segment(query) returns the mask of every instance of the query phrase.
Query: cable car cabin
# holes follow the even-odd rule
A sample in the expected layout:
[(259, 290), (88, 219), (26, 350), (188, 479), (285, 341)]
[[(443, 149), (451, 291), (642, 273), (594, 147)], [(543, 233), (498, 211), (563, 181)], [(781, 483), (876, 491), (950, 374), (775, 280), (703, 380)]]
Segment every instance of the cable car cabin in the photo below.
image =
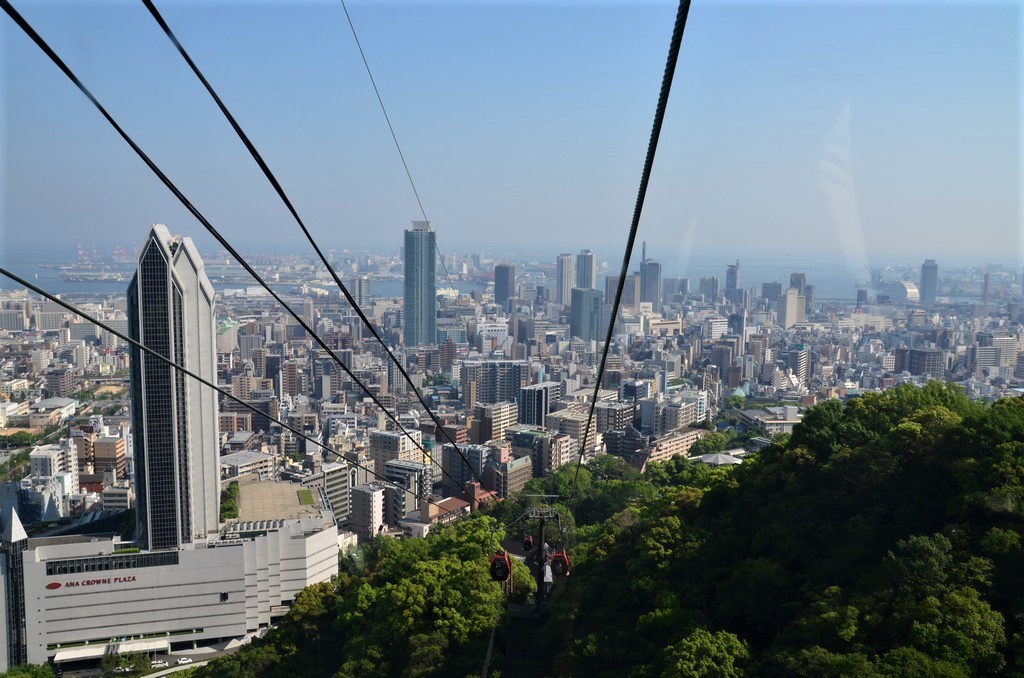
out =
[(551, 561), (551, 567), (552, 571), (555, 576), (564, 577), (569, 575), (569, 560), (565, 551), (561, 550), (553, 554)]
[(490, 561), (490, 575), (493, 580), (499, 582), (507, 581), (511, 572), (511, 562), (506, 552), (495, 552)]
[(533, 537), (529, 535), (524, 537), (522, 543), (522, 547), (524, 552), (528, 553), (533, 550), (534, 542)]

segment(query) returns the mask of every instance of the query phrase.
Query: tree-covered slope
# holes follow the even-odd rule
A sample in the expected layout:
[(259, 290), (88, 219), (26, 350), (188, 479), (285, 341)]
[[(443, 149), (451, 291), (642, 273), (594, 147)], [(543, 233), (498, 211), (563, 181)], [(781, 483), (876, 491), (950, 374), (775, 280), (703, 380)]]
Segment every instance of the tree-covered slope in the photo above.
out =
[[(923, 389), (904, 387), (839, 404), (833, 400), (813, 408), (791, 435), (732, 469), (712, 469), (677, 459), (653, 467), (642, 477), (620, 460), (605, 456), (581, 470), (573, 502), (562, 501), (564, 535), (573, 549), (573, 574), (557, 587), (546, 629), (549, 648), (546, 675), (606, 676), (871, 675), (935, 676), (1024, 675), (1024, 399), (1005, 400), (988, 407), (969, 402), (955, 389), (934, 383)], [(367, 551), (366, 566), (303, 593), (286, 619), (264, 640), (206, 668), (203, 675), (479, 675), (492, 625), (503, 614), (499, 590), (486, 576), (490, 521), (512, 522), (531, 498), (495, 507), (490, 518), (474, 518), (423, 541), (378, 540)], [(528, 492), (569, 494), (576, 468), (568, 466), (551, 478), (531, 481)]]

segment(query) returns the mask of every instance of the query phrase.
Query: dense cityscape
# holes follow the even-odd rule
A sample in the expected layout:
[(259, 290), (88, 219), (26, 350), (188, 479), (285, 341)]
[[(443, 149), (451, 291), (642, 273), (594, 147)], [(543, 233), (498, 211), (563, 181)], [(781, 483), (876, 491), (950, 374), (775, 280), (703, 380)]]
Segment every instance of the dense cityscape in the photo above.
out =
[(492, 676), (751, 678), (1024, 676), (1024, 232), (1021, 228), (1020, 44), (1024, 14), (1015, 3), (357, 3), (36, 3), (3, 1), (4, 131), (0, 152), (0, 678)]
[[(784, 280), (750, 281), (738, 260), (724, 267), (723, 277), (670, 278), (644, 246), (640, 266), (625, 279), (602, 380), (596, 382), (618, 280), (590, 249), (555, 256), (551, 262), (497, 260), (477, 254), (438, 260), (434, 229), (413, 221), (397, 254), (333, 253), (333, 266), (388, 348), (374, 338), (320, 266), (293, 256), (255, 261), (298, 317), (292, 317), (264, 288), (245, 284), (239, 268), (219, 255), (202, 257), (190, 240), (156, 224), (137, 254), (137, 270), (123, 294), (89, 293), (90, 283), (110, 283), (110, 274), (86, 275), (119, 264), (93, 255), (59, 269), (77, 291), (63, 295), (107, 330), (28, 290), (7, 290), (0, 299), (0, 424), (4, 429), (4, 484), (0, 485), (6, 557), (26, 553), (22, 572), (8, 559), (6, 606), (22, 606), (25, 623), (6, 627), (7, 665), (78, 662), (115, 653), (223, 650), (282, 616), (300, 589), (339, 574), (335, 550), (350, 554), (379, 536), (421, 539), (436, 528), (518, 495), (532, 478), (550, 478), (565, 466), (611, 454), (641, 473), (676, 456), (715, 467), (741, 464), (800, 423), (809, 407), (933, 380), (955, 383), (971, 399), (987, 402), (1024, 394), (1024, 338), (1019, 274), (999, 268), (948, 272), (926, 259), (914, 280), (877, 278), (849, 300), (816, 298), (814, 280), (797, 271)], [(218, 385), (222, 395), (144, 354), (114, 334), (127, 335)], [(26, 604), (27, 591), (45, 588), (76, 593), (73, 609), (57, 594), (36, 611)], [(90, 615), (92, 628), (53, 623), (57, 609)], [(272, 564), (269, 579), (254, 570), (256, 561)], [(198, 594), (217, 587), (216, 600)], [(113, 533), (97, 546), (96, 533)], [(206, 616), (203, 629), (188, 621)]]

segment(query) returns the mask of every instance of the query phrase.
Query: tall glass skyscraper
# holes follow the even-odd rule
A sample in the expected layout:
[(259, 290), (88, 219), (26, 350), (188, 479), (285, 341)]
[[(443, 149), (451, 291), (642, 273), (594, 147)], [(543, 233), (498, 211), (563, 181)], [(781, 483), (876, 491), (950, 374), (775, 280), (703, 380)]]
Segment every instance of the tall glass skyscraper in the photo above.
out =
[(403, 333), (405, 345), (411, 346), (436, 344), (436, 237), (428, 221), (412, 221), (412, 229), (404, 231), (404, 306)]
[(495, 266), (494, 273), (494, 291), (495, 303), (505, 309), (509, 299), (515, 295), (515, 265), (507, 263), (503, 263)]
[[(137, 538), (140, 545), (150, 550), (173, 549), (219, 530), (219, 478), (217, 402), (215, 392), (149, 354), (133, 348), (131, 363), (131, 392), (137, 503)], [(190, 238), (172, 237), (166, 226), (154, 224), (139, 256), (138, 269), (128, 288), (129, 333), (131, 337), (159, 354), (215, 383), (217, 378), (214, 307), (214, 291), (204, 271), (203, 262)]]
[(929, 305), (936, 303), (937, 289), (937, 283), (938, 267), (934, 259), (928, 259), (921, 265), (920, 282), (920, 304)]

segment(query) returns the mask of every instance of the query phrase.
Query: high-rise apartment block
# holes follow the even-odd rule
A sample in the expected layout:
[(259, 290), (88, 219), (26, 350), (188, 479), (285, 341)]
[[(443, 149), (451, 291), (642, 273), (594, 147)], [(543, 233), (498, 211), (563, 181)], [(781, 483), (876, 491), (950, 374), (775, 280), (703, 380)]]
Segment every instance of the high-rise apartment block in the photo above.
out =
[(437, 328), (436, 317), (436, 236), (427, 221), (412, 221), (413, 228), (404, 232), (404, 299), (403, 332), (404, 343), (408, 346), (429, 345), (436, 343)]
[(519, 423), (540, 426), (546, 426), (546, 416), (551, 412), (555, 402), (558, 398), (560, 393), (560, 384), (552, 380), (520, 388), (518, 414)]
[(568, 305), (571, 300), (571, 291), (575, 283), (575, 257), (571, 254), (559, 254), (556, 260), (556, 266), (554, 286), (555, 290), (555, 302), (562, 305)]
[(777, 316), (778, 324), (785, 329), (791, 328), (798, 323), (806, 321), (806, 302), (804, 297), (800, 294), (798, 289), (794, 287), (790, 287), (778, 300)]

